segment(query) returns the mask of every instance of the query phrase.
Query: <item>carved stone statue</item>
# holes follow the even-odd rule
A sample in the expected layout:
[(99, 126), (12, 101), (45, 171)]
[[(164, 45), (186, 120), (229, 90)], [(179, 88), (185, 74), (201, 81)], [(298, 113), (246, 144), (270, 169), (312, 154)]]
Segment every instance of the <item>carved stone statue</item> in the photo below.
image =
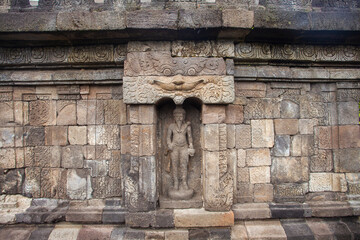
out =
[(171, 160), (173, 180), (173, 187), (169, 189), (168, 195), (171, 199), (180, 200), (184, 200), (192, 198), (194, 190), (189, 188), (187, 183), (188, 173), (188, 166), (189, 156), (194, 156), (195, 152), (193, 145), (192, 135), (191, 130), (191, 126), (190, 122), (185, 122), (185, 110), (181, 107), (177, 106), (173, 113), (175, 123), (171, 123), (168, 128), (167, 135), (167, 143), (170, 154)]

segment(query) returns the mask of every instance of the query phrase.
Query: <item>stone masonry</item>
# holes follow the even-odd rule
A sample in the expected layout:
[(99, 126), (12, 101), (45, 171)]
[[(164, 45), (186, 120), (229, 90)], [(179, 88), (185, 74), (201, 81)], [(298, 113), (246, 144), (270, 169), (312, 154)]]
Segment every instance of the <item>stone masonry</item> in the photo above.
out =
[[(357, 1), (314, 0), (304, 1), (229, 1), (225, 0), (177, 1), (137, 0), (127, 1), (43, 1), (11, 0), (0, 3), (0, 224), (18, 224), (13, 226), (0, 226), (0, 238), (18, 235), (25, 239), (59, 239), (65, 234), (70, 239), (86, 239), (90, 236), (100, 239), (269, 239), (305, 238), (325, 239), (330, 238), (359, 239), (360, 193), (360, 127), (359, 123), (360, 79), (359, 17), (360, 5)], [(190, 199), (173, 199), (167, 194), (172, 182), (170, 152), (166, 144), (167, 128), (173, 121), (172, 110), (181, 105), (187, 114), (183, 124), (191, 128), (195, 154), (188, 159), (188, 182), (194, 193)]]

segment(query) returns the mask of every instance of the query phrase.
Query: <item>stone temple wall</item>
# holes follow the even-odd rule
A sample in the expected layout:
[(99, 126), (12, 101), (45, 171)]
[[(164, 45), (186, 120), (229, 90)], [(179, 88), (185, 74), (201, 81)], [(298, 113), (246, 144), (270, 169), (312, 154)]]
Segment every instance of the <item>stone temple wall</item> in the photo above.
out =
[[(259, 228), (269, 225), (280, 231), (274, 233), (274, 239), (283, 239), (296, 232), (299, 226), (314, 235), (322, 235), (322, 218), (328, 218), (328, 237), (335, 234), (329, 219), (344, 217), (341, 221), (356, 239), (360, 212), (360, 136), (359, 113), (360, 92), (359, 1), (305, 0), (283, 1), (279, 0), (241, 1), (224, 0), (178, 1), (137, 0), (133, 1), (39, 1), (37, 7), (32, 0), (0, 1), (0, 224), (15, 223), (37, 224), (62, 222), (121, 225), (124, 229), (116, 233), (131, 236), (124, 239), (147, 238), (173, 239), (204, 238), (237, 239), (247, 235), (251, 239), (262, 238)], [(177, 176), (182, 188), (176, 188), (173, 158), (169, 132), (180, 137), (180, 152), (186, 147), (185, 176)], [(182, 106), (186, 114), (183, 125), (175, 127), (173, 111)], [(190, 144), (191, 134), (195, 144)]]

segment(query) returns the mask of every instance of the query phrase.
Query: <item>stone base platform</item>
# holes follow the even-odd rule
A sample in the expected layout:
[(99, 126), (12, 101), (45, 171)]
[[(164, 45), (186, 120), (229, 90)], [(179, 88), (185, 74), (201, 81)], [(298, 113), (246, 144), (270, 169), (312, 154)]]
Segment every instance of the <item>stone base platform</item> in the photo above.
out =
[(359, 218), (350, 217), (346, 218), (319, 218), (297, 219), (288, 219), (280, 220), (276, 219), (240, 221), (231, 227), (205, 228), (181, 228), (159, 229), (135, 229), (127, 227), (123, 225), (97, 224), (77, 224), (65, 223), (32, 225), (26, 224), (4, 225), (0, 225), (0, 239), (17, 239), (21, 240), (42, 239), (44, 240), (49, 239), (53, 240), (68, 239), (86, 240), (87, 239), (103, 239), (114, 240), (121, 239), (125, 240), (136, 239), (182, 240), (193, 239), (221, 239), (225, 240), (230, 239), (286, 239), (360, 239), (360, 222)]

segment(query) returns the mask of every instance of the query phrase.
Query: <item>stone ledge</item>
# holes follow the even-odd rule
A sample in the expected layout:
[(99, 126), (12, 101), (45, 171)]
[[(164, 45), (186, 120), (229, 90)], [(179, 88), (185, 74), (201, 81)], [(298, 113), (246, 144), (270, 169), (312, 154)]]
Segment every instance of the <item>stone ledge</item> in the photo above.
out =
[(233, 211), (223, 212), (210, 212), (203, 209), (175, 209), (174, 211), (175, 223), (175, 227), (182, 227), (180, 228), (187, 227), (219, 227), (234, 226), (234, 215)]
[[(8, 34), (1, 35), (0, 39), (10, 45), (20, 41), (24, 44), (31, 42), (35, 44), (58, 41), (69, 44), (69, 41), (92, 39), (111, 41), (122, 39), (152, 39), (156, 40), (177, 39), (212, 39), (221, 38), (242, 39), (246, 37), (247, 41), (270, 40), (279, 40), (283, 42), (304, 42), (311, 41), (316, 43), (333, 41), (352, 43), (356, 43), (360, 37), (360, 26), (358, 22), (360, 15), (359, 11), (323, 12), (289, 11), (279, 10), (260, 10), (250, 11), (242, 9), (233, 9), (215, 10), (211, 9), (173, 10), (162, 10), (145, 9), (134, 11), (100, 11), (86, 12), (82, 11), (68, 12), (34, 12), (12, 13), (0, 13), (0, 32)], [(52, 39), (41, 42), (37, 36), (46, 34), (44, 39)], [(325, 36), (317, 32), (326, 31)], [(100, 31), (107, 34), (93, 34)], [(162, 30), (158, 31), (154, 34), (155, 29)], [(280, 33), (275, 35), (274, 30)], [(36, 36), (32, 32), (37, 32)]]
[(287, 219), (291, 218), (295, 219), (300, 218), (325, 217), (342, 217), (359, 216), (360, 210), (360, 201), (346, 201), (342, 202), (338, 201), (310, 201), (305, 203), (254, 203), (237, 204), (233, 205), (232, 209), (236, 220), (265, 219)]

